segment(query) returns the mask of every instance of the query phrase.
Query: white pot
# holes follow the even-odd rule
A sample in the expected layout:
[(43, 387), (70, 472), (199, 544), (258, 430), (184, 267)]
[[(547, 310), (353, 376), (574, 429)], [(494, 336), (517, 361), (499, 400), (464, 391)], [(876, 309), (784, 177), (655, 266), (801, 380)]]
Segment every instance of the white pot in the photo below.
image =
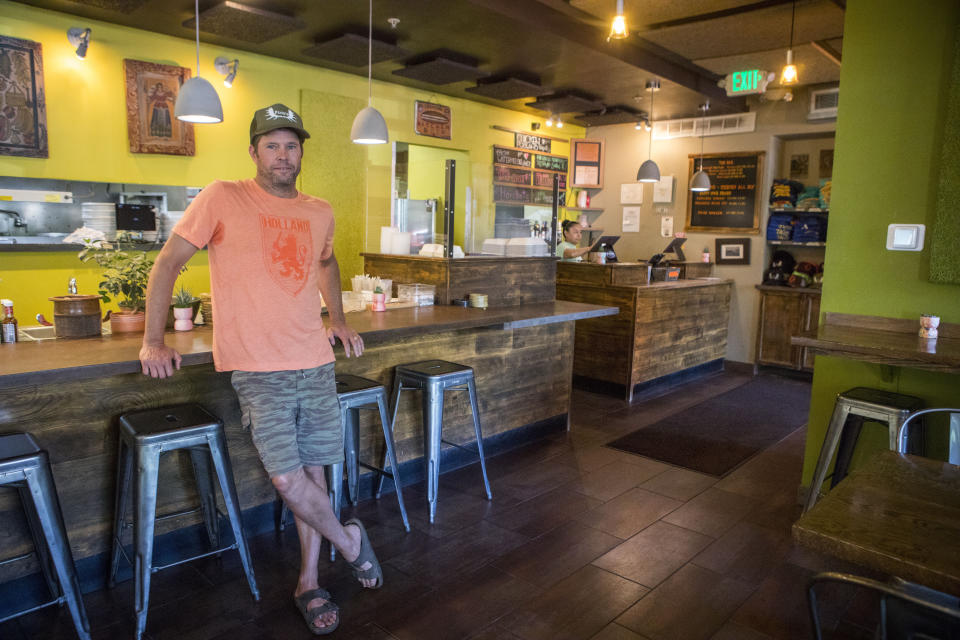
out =
[(174, 329), (178, 331), (185, 331), (193, 329), (192, 314), (192, 307), (181, 308), (175, 307), (173, 310), (175, 320), (174, 325)]

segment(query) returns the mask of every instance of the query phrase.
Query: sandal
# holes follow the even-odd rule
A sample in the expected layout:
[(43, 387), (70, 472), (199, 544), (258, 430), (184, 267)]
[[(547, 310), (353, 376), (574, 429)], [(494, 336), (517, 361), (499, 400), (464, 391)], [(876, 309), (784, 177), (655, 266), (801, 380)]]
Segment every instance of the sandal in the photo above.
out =
[[(375, 584), (368, 588), (377, 589), (382, 588), (383, 582), (383, 576), (381, 567), (373, 550), (365, 529), (362, 523), (357, 518), (352, 518), (345, 523), (344, 526), (355, 525), (359, 528), (361, 536), (361, 545), (359, 555), (354, 561), (349, 563), (353, 570), (354, 576), (359, 580), (375, 580)], [(370, 567), (366, 569), (362, 569), (363, 565), (370, 562)]]
[[(321, 588), (307, 591), (293, 599), (298, 609), (301, 613), (308, 627), (314, 635), (326, 635), (335, 631), (340, 623), (339, 607), (331, 601), (331, 595), (325, 590)], [(314, 624), (321, 616), (331, 611), (337, 613), (336, 621), (331, 625), (324, 627), (318, 627)], [(324, 604), (307, 609), (311, 601), (320, 598), (327, 600)]]

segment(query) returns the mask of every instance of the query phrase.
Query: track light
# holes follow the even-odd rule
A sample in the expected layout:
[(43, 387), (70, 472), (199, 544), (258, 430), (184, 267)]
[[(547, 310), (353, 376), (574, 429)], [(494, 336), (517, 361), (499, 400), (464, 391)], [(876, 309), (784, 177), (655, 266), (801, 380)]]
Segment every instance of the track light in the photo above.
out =
[(549, 127), (553, 127), (554, 123), (552, 114), (546, 119), (545, 124), (545, 126)]
[(628, 35), (628, 30), (623, 9), (623, 0), (617, 0), (616, 9), (616, 13), (611, 26), (611, 30), (608, 36), (607, 40), (616, 39), (625, 39)]
[(237, 75), (239, 64), (239, 60), (237, 59), (230, 60), (224, 57), (220, 56), (215, 59), (214, 64), (215, 68), (220, 74), (225, 76), (223, 83), (225, 87), (230, 88)]
[(91, 32), (91, 28), (84, 28), (74, 27), (67, 30), (67, 35), (69, 43), (76, 48), (75, 51), (77, 58), (81, 60), (85, 59), (90, 40)]
[(562, 121), (559, 116), (558, 116), (556, 120), (555, 125), (557, 129), (563, 128), (564, 124)]

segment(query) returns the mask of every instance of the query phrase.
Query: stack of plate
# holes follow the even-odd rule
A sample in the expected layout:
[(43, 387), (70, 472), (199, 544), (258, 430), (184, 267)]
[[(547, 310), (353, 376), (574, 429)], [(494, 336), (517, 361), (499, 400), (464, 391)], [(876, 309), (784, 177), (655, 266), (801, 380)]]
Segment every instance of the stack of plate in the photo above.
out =
[(505, 255), (506, 247), (508, 240), (507, 238), (492, 238), (484, 240), (481, 251), (484, 254), (498, 255), (501, 256)]
[(506, 246), (505, 256), (549, 256), (549, 248), (545, 241), (539, 238), (527, 237), (521, 238), (510, 238)]
[(94, 202), (85, 202), (81, 204), (81, 210), (83, 226), (88, 227), (103, 232), (110, 241), (115, 237), (116, 231), (116, 205), (111, 202), (100, 203)]
[(173, 228), (183, 215), (184, 211), (167, 211), (158, 216), (158, 222), (159, 236), (162, 241), (169, 237), (170, 233)]
[(213, 323), (212, 298), (210, 293), (201, 293), (199, 296), (201, 300), (201, 307), (204, 323), (211, 326)]

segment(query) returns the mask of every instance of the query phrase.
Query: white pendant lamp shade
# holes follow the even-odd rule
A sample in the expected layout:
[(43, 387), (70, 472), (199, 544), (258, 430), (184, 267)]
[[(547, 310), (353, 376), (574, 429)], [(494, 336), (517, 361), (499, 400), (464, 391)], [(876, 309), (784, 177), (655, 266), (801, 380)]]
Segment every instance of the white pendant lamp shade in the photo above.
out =
[(371, 106), (368, 106), (360, 111), (354, 119), (351, 131), (351, 138), (353, 143), (360, 144), (383, 144), (388, 142), (388, 134), (386, 122), (381, 113)]
[(641, 164), (637, 174), (637, 181), (642, 182), (660, 182), (660, 171), (658, 166), (651, 158)]
[(175, 117), (182, 121), (194, 123), (218, 123), (223, 121), (223, 112), (221, 103), (215, 89), (210, 82), (200, 77), (188, 79), (181, 87), (175, 105)]
[(706, 172), (701, 169), (695, 173), (691, 181), (690, 190), (696, 192), (708, 191), (711, 187), (711, 184), (709, 176)]

